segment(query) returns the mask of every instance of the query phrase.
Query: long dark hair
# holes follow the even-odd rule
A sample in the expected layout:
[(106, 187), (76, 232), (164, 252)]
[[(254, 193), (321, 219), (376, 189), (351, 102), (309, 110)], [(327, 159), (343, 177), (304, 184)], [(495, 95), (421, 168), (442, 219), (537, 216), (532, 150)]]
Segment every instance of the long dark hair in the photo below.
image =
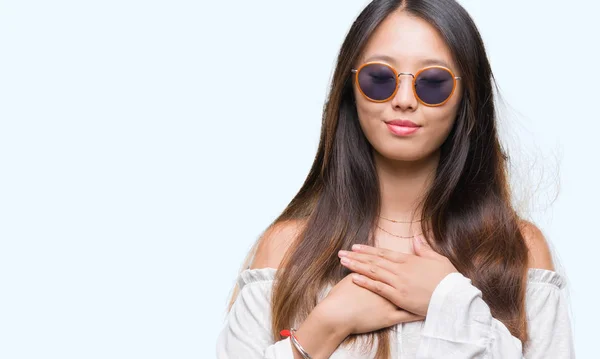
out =
[[(455, 0), (374, 0), (362, 11), (350, 29), (339, 53), (330, 91), (324, 107), (320, 141), (313, 165), (301, 189), (270, 227), (290, 221), (303, 223), (302, 229), (284, 257), (277, 273), (272, 295), (272, 324), (274, 340), (282, 340), (279, 331), (305, 318), (316, 305), (319, 292), (325, 285), (337, 282), (349, 273), (340, 265), (336, 254), (339, 249), (349, 250), (354, 242), (374, 246), (373, 232), (379, 212), (380, 195), (371, 146), (360, 128), (354, 97), (351, 70), (376, 27), (391, 13), (400, 10), (423, 19), (436, 28), (448, 46), (462, 77), (464, 91), (453, 128), (441, 147), (439, 163), (434, 181), (423, 201), (422, 220), (422, 231), (430, 235), (431, 247), (450, 259), (454, 266), (479, 288), (494, 317), (504, 323), (513, 335), (525, 343), (528, 339), (525, 312), (525, 283), (527, 268), (527, 248), (520, 230), (520, 219), (512, 206), (507, 176), (507, 159), (498, 138), (493, 90), (494, 79), (480, 34), (468, 13)], [(364, 335), (372, 345), (377, 338), (377, 358), (389, 358), (389, 327)], [(352, 335), (343, 344), (354, 342), (359, 335)]]

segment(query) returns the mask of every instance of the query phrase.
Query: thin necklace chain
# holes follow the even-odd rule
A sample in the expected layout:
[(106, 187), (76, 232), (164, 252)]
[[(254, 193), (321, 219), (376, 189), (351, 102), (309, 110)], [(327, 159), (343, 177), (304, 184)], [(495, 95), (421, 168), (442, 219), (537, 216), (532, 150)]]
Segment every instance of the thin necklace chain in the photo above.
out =
[[(413, 238), (418, 235), (420, 235), (423, 233), (419, 233), (411, 236), (400, 236), (390, 232), (384, 229), (378, 224), (377, 223), (377, 227), (384, 232), (398, 238)], [(399, 221), (390, 219), (380, 216), (378, 216), (378, 217), (391, 222), (396, 223), (410, 223), (421, 222), (423, 219), (421, 219), (414, 221)], [(426, 219), (428, 218), (432, 216), (430, 216), (425, 218), (424, 219)]]
[(384, 232), (389, 234), (395, 237), (400, 238), (412, 238), (418, 235), (420, 235), (423, 233), (419, 233), (411, 236), (400, 236), (392, 233), (384, 229), (378, 224), (377, 223), (377, 227)]
[[(424, 219), (421, 219), (414, 221), (400, 221), (389, 219), (381, 216), (377, 216), (385, 220), (396, 223), (411, 223), (420, 222)], [(430, 217), (432, 216), (430, 216), (428, 217), (423, 218), (426, 219)]]

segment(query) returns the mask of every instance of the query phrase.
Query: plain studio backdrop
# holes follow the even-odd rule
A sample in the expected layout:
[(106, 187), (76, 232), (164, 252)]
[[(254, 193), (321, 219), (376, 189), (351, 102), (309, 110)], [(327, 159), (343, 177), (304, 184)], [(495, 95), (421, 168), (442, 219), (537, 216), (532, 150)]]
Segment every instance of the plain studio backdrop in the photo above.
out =
[[(0, 1), (0, 358), (214, 358), (216, 338), (224, 323), (226, 304), (247, 251), (267, 225), (283, 210), (305, 179), (317, 148), (321, 113), (338, 49), (353, 20), (368, 2), (363, 0), (313, 1), (157, 1), (14, 1)], [(599, 91), (597, 2), (592, 0), (564, 1), (462, 1), (482, 32), (504, 102), (499, 105), (502, 136), (509, 149), (519, 206), (539, 225), (557, 253), (561, 271), (567, 275), (577, 356), (590, 357), (596, 352), (598, 257), (598, 175)]]

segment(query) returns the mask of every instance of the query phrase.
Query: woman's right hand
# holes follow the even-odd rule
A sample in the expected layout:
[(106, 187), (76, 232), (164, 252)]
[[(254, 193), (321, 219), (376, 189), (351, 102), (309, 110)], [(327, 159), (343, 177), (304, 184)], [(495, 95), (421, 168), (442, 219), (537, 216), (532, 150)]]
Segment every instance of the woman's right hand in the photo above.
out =
[(424, 319), (424, 317), (404, 310), (398, 307), (385, 298), (367, 289), (361, 287), (353, 282), (351, 273), (345, 277), (331, 289), (327, 296), (317, 305), (322, 312), (331, 322), (334, 325), (343, 327), (348, 334), (357, 334), (366, 333), (392, 326), (399, 323), (418, 321)]

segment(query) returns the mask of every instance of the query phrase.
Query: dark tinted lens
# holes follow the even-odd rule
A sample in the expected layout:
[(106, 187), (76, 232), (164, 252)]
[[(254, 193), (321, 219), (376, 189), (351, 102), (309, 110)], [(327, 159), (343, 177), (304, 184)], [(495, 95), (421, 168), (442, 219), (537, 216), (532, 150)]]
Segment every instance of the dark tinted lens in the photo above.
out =
[(363, 93), (370, 98), (377, 101), (382, 101), (388, 99), (394, 92), (396, 88), (396, 77), (393, 71), (387, 66), (379, 64), (370, 64), (363, 67), (358, 74), (358, 83)]
[(421, 72), (418, 76), (415, 82), (416, 92), (420, 99), (427, 104), (439, 104), (445, 101), (452, 93), (454, 82), (453, 78), (450, 72), (446, 70), (438, 68), (432, 68)]

